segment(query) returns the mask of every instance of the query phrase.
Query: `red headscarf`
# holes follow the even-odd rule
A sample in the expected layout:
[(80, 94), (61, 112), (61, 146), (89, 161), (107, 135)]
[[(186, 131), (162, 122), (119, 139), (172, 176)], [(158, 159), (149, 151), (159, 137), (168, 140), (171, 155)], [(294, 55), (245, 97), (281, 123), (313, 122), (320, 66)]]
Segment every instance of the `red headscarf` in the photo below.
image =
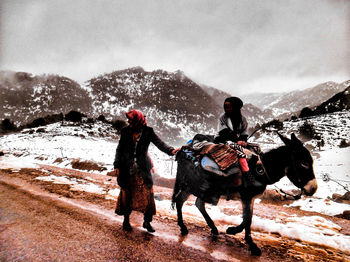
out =
[(142, 127), (147, 125), (147, 123), (145, 117), (141, 111), (137, 110), (132, 110), (128, 112), (127, 111), (126, 116), (130, 121), (129, 123), (130, 127), (135, 128), (142, 128)]

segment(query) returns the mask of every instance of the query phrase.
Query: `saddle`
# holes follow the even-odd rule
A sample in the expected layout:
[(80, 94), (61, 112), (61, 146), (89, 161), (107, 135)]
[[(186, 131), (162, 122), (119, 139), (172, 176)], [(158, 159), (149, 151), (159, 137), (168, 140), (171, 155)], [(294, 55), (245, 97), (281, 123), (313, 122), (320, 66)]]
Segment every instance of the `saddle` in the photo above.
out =
[(235, 174), (240, 174), (241, 172), (237, 159), (237, 152), (228, 146), (221, 144), (214, 144), (209, 142), (209, 143), (201, 145), (200, 147), (189, 147), (187, 146), (182, 148), (182, 151), (186, 154), (186, 158), (192, 161), (195, 166), (201, 166), (205, 170), (216, 175), (222, 176), (226, 177)]
[[(184, 146), (182, 150), (186, 153), (186, 157), (192, 161), (196, 167), (201, 166), (201, 168), (209, 173), (223, 177), (230, 177), (230, 182), (238, 186), (242, 183), (242, 174), (240, 166), (238, 162), (238, 156), (243, 153), (235, 149), (228, 144), (215, 144), (211, 136), (205, 135), (197, 134), (193, 139), (189, 141), (187, 146)], [(246, 143), (242, 148), (247, 159), (254, 158), (254, 154), (258, 155), (261, 151), (259, 145), (251, 143)]]
[(221, 171), (225, 171), (227, 169), (232, 165), (236, 163), (238, 159), (237, 155), (237, 151), (233, 149), (228, 145), (224, 144), (209, 144), (204, 146), (200, 152), (200, 155), (204, 156), (208, 155), (217, 165), (220, 169)]
[(206, 155), (204, 156), (203, 156), (200, 163), (202, 168), (207, 171), (215, 174), (221, 176), (225, 177), (230, 176), (235, 174), (240, 177), (241, 175), (241, 170), (238, 164), (233, 165), (228, 168), (224, 171), (221, 170), (219, 166), (216, 162)]

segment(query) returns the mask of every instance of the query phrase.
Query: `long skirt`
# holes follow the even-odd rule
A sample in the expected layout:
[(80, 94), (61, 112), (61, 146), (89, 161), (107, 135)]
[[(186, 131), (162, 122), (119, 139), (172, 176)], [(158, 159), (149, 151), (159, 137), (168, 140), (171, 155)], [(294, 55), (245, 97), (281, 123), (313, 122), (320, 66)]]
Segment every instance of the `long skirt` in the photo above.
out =
[(141, 172), (137, 170), (135, 163), (131, 169), (130, 176), (131, 174), (130, 181), (128, 188), (122, 189), (119, 194), (118, 198), (115, 212), (119, 215), (130, 215), (132, 210), (142, 212), (145, 216), (145, 220), (152, 221), (152, 216), (156, 214), (156, 208), (154, 198), (153, 185), (151, 188), (147, 188), (147, 187), (144, 183)]

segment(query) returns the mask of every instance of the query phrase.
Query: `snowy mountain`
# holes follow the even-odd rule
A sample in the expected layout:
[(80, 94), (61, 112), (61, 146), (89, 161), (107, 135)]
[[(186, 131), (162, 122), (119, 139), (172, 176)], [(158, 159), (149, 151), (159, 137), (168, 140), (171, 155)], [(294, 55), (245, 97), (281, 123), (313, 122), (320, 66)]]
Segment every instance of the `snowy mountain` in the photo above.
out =
[(27, 123), (37, 118), (45, 116), (49, 114), (67, 113), (74, 109), (86, 113), (91, 112), (91, 100), (86, 90), (82, 89), (78, 83), (68, 78), (55, 75), (32, 76), (30, 73), (20, 72), (0, 71), (0, 119), (8, 118), (13, 121), (18, 125)]
[(308, 107), (303, 108), (299, 116), (301, 118), (319, 115), (335, 112), (346, 110), (350, 110), (350, 86), (349, 86), (343, 91), (338, 93), (326, 101), (316, 107), (312, 109)]
[(133, 108), (141, 110), (146, 116), (149, 125), (153, 126), (160, 135), (170, 141), (174, 142), (183, 140), (189, 133), (198, 132), (213, 133), (216, 125), (217, 118), (221, 110), (213, 98), (208, 94), (197, 84), (185, 76), (183, 72), (179, 71), (172, 73), (160, 70), (150, 72), (144, 71), (141, 67), (136, 67), (105, 74), (87, 81), (86, 87), (90, 92), (93, 103), (94, 113), (97, 115), (103, 114), (107, 118), (125, 118), (123, 113)]
[(316, 115), (317, 114), (323, 114), (328, 113), (345, 110), (350, 110), (350, 80), (348, 86), (344, 91), (337, 94), (332, 97), (315, 108)]
[(292, 113), (299, 115), (300, 110), (305, 107), (314, 107), (319, 105), (333, 96), (338, 93), (343, 91), (350, 86), (350, 80), (339, 84), (334, 82), (328, 82), (320, 84), (314, 87), (303, 90), (299, 90), (290, 92), (278, 93), (271, 93), (263, 94), (261, 93), (244, 96), (241, 97), (245, 102), (253, 104), (258, 107), (263, 111), (268, 110), (273, 114), (274, 118), (278, 118), (283, 119), (291, 116)]
[(195, 132), (215, 133), (216, 122), (220, 109), (211, 96), (204, 92), (202, 88), (184, 75), (181, 71), (170, 73), (160, 70), (146, 73), (140, 66), (107, 74), (89, 80), (83, 88), (73, 80), (55, 75), (33, 76), (29, 73), (1, 71), (0, 76), (0, 93), (2, 98), (0, 104), (0, 119), (8, 118), (18, 126), (26, 124), (37, 118), (60, 113), (67, 114), (71, 109), (84, 113), (89, 117), (97, 117), (103, 114), (108, 120), (125, 118), (123, 112), (135, 108), (143, 111), (147, 118), (149, 125), (154, 126), (159, 135), (169, 142), (177, 142), (182, 143), (184, 137)]
[[(231, 95), (215, 88), (197, 84), (180, 71), (170, 72), (159, 70), (148, 72), (139, 66), (98, 76), (87, 81), (83, 87), (69, 78), (53, 75), (33, 76), (29, 73), (0, 71), (0, 94), (2, 98), (0, 102), (0, 119), (8, 118), (17, 125), (22, 125), (28, 123), (34, 119), (52, 114), (67, 113), (72, 110), (80, 111), (90, 117), (105, 116), (108, 120), (124, 119), (124, 112), (133, 108), (143, 111), (149, 124), (154, 127), (159, 135), (168, 142), (175, 143), (183, 143), (188, 136), (192, 136), (196, 133), (205, 133), (212, 134), (216, 133), (217, 119), (223, 111), (223, 100)], [(337, 93), (349, 87), (350, 81), (339, 84), (328, 82), (306, 90), (280, 94), (256, 95), (248, 97), (242, 97), (245, 103), (242, 112), (246, 117), (251, 128), (271, 120), (281, 113), (284, 113), (284, 118), (290, 117), (293, 112), (299, 112), (302, 108), (319, 105)]]

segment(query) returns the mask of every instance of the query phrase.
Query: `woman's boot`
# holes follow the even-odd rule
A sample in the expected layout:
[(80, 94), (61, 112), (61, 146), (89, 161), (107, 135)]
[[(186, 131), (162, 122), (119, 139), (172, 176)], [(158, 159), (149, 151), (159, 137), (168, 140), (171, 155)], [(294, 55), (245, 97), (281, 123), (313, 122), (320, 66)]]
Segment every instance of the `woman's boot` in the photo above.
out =
[(154, 229), (151, 225), (150, 222), (146, 221), (144, 221), (143, 224), (143, 228), (147, 229), (147, 231), (152, 233), (156, 231)]
[(132, 228), (129, 221), (129, 215), (124, 215), (123, 228), (123, 230), (128, 231), (132, 231)]

